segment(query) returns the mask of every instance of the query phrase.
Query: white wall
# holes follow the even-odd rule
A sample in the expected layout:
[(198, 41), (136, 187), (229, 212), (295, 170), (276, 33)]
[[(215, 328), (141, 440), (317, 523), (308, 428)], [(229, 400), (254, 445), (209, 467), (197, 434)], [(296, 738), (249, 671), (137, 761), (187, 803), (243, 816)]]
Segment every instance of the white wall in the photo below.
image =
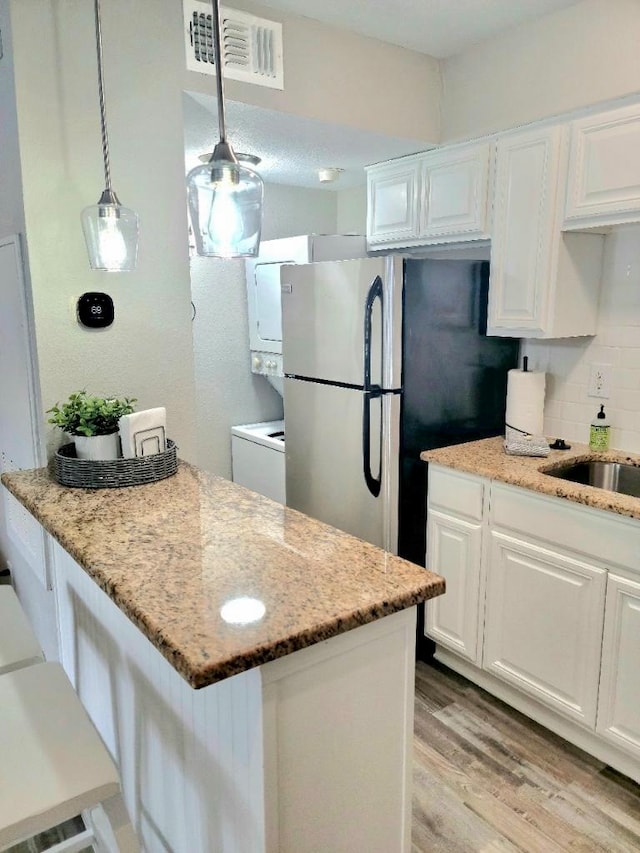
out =
[(15, 98), (12, 43), (8, 0), (0, 0), (0, 31), (2, 35), (3, 57), (0, 61), (0, 177), (1, 182), (0, 201), (0, 237), (22, 232), (24, 228), (24, 212), (22, 202), (22, 189), (17, 118)]
[[(24, 233), (24, 211), (22, 199), (22, 184), (13, 70), (13, 51), (8, 0), (0, 0), (0, 31), (2, 35), (3, 57), (0, 64), (0, 237)], [(13, 585), (25, 609), (41, 646), (49, 659), (56, 659), (58, 652), (56, 622), (56, 608), (53, 593), (47, 591), (9, 536), (4, 515), (5, 501), (0, 497), (0, 567), (10, 566)], [(0, 361), (0, 370), (5, 372), (14, 370), (14, 365)], [(3, 416), (2, 409), (6, 406), (11, 406), (11, 400), (0, 400), (0, 420)], [(4, 311), (6, 306), (0, 281), (0, 310)], [(31, 424), (24, 422), (23, 427), (29, 442)], [(28, 263), (25, 255), (25, 274), (28, 279)], [(6, 450), (4, 443), (0, 450)]]
[[(526, 342), (523, 351), (530, 356), (531, 367), (548, 371), (545, 407), (545, 433), (550, 436), (563, 437), (573, 441), (588, 442), (590, 423), (603, 402), (612, 425), (611, 447), (640, 454), (640, 225), (616, 228), (606, 239), (598, 332), (595, 337), (551, 342)], [(611, 398), (606, 400), (586, 396), (591, 363), (611, 365)]]
[[(191, 263), (192, 295), (197, 311), (193, 327), (197, 423), (198, 466), (227, 478), (231, 478), (230, 429), (232, 425), (278, 419), (283, 415), (282, 399), (263, 377), (251, 374), (247, 313), (245, 266), (243, 261), (223, 261), (209, 258), (193, 257)], [(335, 192), (267, 184), (265, 188), (263, 240), (309, 233), (335, 233), (337, 197)]]
[[(509, 31), (443, 62), (442, 140), (446, 142), (491, 133), (600, 102), (640, 93), (640, 3), (635, 0), (587, 0)], [(618, 228), (607, 237), (598, 332), (596, 337), (550, 342), (525, 342), (524, 349), (535, 367), (549, 371), (545, 410), (545, 433), (575, 441), (588, 442), (589, 425), (603, 401), (612, 422), (612, 447), (640, 453), (640, 227)], [(586, 396), (591, 363), (612, 364), (612, 398), (602, 401)]]
[(538, 119), (640, 91), (640, 3), (636, 0), (584, 0), (582, 2), (513, 29), (443, 62), (442, 142), (468, 138), (512, 127)]
[[(27, 238), (30, 258), (44, 407), (85, 386), (90, 392), (135, 395), (141, 407), (166, 403), (170, 431), (185, 458), (195, 458), (195, 407), (189, 272), (187, 251), (181, 103), (183, 89), (211, 90), (211, 78), (185, 71), (181, 2), (169, 0), (112, 0), (103, 6), (103, 35), (107, 102), (114, 186), (123, 202), (140, 213), (141, 234), (138, 270), (122, 275), (90, 272), (78, 219), (82, 207), (96, 202), (103, 186), (99, 130), (92, 4), (84, 0), (10, 0), (15, 49), (15, 73)], [(365, 128), (431, 139), (438, 138), (440, 84), (438, 62), (428, 57), (328, 27), (297, 16), (279, 16), (272, 10), (250, 7), (261, 14), (285, 20), (286, 91), (280, 92), (231, 82), (227, 90), (231, 98)], [(116, 302), (116, 321), (110, 329), (95, 333), (79, 328), (75, 318), (75, 301), (86, 290), (106, 290)], [(38, 33), (37, 62), (34, 58), (33, 34)], [(310, 230), (300, 222), (296, 231)]]
[(303, 234), (336, 234), (337, 201), (338, 193), (327, 189), (312, 189), (274, 184), (266, 184), (265, 189), (262, 239), (266, 240)]
[(337, 196), (337, 233), (346, 234), (351, 233), (366, 234), (367, 200), (367, 192), (366, 185), (338, 191)]
[[(42, 395), (45, 408), (81, 387), (95, 393), (134, 395), (140, 407), (167, 404), (169, 431), (187, 460), (195, 455), (194, 387), (184, 173), (181, 93), (176, 84), (183, 65), (180, 6), (171, 0), (149, 3), (115, 0), (103, 5), (104, 59), (114, 186), (123, 203), (137, 209), (142, 223), (137, 271), (121, 275), (90, 271), (79, 221), (81, 208), (96, 202), (104, 185), (101, 158), (93, 6), (85, 0), (31, 0), (27, 3), (11, 0), (15, 72), (26, 225), (39, 354)], [(86, 290), (104, 290), (115, 298), (116, 320), (111, 328), (95, 332), (80, 328), (75, 319), (75, 301)], [(38, 33), (37, 62), (34, 56), (34, 35)]]
[[(285, 89), (280, 91), (231, 80), (225, 83), (226, 94), (232, 100), (357, 128), (435, 143), (440, 136), (440, 106), (441, 84), (439, 62), (432, 57), (334, 27), (303, 17), (286, 13), (245, 0), (233, 0), (232, 7), (252, 13), (270, 20), (283, 22)], [(183, 90), (213, 94), (212, 77), (184, 70)]]

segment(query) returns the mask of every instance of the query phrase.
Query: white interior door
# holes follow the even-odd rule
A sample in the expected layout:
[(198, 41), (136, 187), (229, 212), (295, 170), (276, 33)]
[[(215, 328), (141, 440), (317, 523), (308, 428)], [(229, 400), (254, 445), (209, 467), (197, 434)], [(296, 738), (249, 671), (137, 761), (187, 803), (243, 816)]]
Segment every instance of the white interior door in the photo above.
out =
[[(41, 443), (40, 408), (36, 385), (36, 359), (30, 307), (26, 292), (19, 238), (12, 236), (0, 240), (0, 279), (2, 290), (2, 309), (0, 313), (0, 461), (2, 472), (39, 467), (44, 464), (44, 454)], [(48, 587), (47, 558), (43, 527), (6, 491), (2, 489), (3, 512), (8, 536), (42, 583)]]

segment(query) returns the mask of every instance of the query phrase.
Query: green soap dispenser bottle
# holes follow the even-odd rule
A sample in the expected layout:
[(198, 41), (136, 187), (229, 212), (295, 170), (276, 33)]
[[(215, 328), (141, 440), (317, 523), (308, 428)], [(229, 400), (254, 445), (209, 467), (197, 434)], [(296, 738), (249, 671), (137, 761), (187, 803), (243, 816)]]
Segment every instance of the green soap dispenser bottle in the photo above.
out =
[(605, 451), (609, 449), (610, 435), (610, 424), (606, 417), (604, 410), (604, 406), (602, 403), (600, 410), (597, 414), (595, 419), (591, 422), (589, 444), (590, 449), (596, 451)]

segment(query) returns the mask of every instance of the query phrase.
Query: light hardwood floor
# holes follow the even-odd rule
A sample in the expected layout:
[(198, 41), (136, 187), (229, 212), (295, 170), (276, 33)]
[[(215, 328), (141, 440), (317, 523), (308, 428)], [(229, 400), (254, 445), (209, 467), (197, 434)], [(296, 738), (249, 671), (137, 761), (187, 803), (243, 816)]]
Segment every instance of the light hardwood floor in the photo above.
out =
[(418, 663), (416, 673), (413, 828), (413, 853), (493, 853), (513, 851), (524, 853), (638, 853), (640, 849), (640, 787), (545, 729), (446, 668)]
[[(413, 853), (600, 853), (640, 853), (640, 787), (442, 666), (418, 663), (416, 672), (413, 827)], [(37, 842), (12, 848), (11, 853), (36, 853), (43, 848)], [(64, 827), (55, 841), (82, 827)]]

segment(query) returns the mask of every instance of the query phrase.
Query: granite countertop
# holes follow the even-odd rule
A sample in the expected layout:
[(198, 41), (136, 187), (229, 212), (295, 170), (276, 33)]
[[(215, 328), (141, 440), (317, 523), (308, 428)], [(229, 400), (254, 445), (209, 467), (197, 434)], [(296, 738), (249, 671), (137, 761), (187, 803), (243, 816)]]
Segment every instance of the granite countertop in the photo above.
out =
[[(110, 597), (192, 686), (197, 689), (444, 593), (444, 580), (435, 574), (235, 484), (180, 462), (177, 475), (154, 484), (120, 489), (71, 489), (56, 484), (47, 468), (3, 474), (2, 482)], [(247, 613), (246, 596), (264, 606), (264, 617), (244, 625), (225, 622), (229, 603), (234, 601), (244, 617)]]
[(630, 454), (621, 451), (593, 452), (587, 445), (573, 443), (570, 450), (551, 450), (548, 458), (508, 456), (504, 451), (502, 436), (422, 452), (420, 459), (465, 472), (515, 485), (552, 496), (564, 498), (584, 505), (630, 517), (640, 519), (640, 498), (620, 494), (591, 486), (579, 484), (550, 476), (545, 473), (568, 463), (592, 460), (623, 462), (640, 467), (640, 455)]

